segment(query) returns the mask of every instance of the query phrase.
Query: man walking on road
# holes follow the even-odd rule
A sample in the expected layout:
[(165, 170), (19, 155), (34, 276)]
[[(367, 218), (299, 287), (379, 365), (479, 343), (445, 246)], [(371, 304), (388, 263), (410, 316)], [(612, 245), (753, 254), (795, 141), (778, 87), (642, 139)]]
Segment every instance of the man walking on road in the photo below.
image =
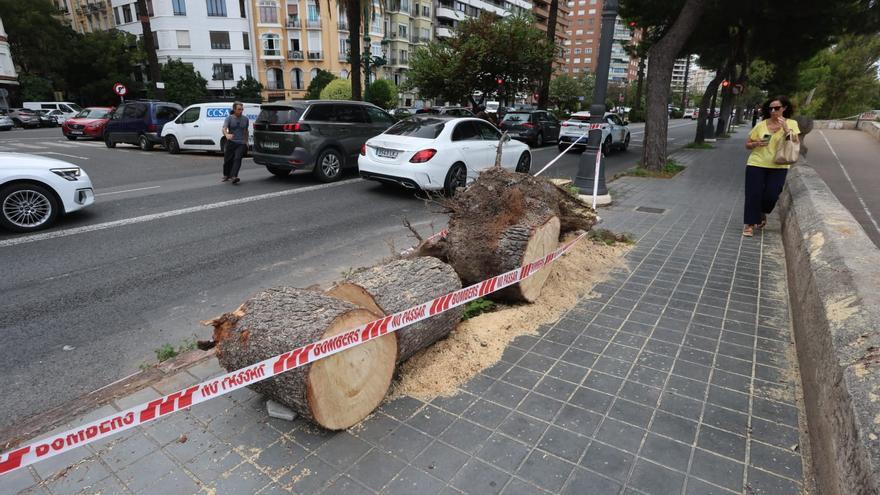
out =
[(223, 172), (223, 182), (230, 181), (234, 184), (240, 182), (238, 175), (241, 165), (242, 158), (247, 146), (248, 138), (249, 118), (243, 115), (243, 103), (239, 102), (234, 102), (232, 110), (232, 114), (225, 119), (222, 130), (226, 140), (224, 155)]

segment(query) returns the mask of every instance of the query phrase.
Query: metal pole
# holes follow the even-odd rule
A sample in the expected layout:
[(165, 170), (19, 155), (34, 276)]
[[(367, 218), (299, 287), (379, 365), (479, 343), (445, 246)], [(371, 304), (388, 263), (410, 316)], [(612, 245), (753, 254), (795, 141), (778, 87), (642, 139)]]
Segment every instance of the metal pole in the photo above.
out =
[(220, 74), (222, 89), (222, 94), (224, 98), (226, 97), (225, 78), (225, 71), (224, 69), (222, 57), (218, 60), (220, 60)]
[[(618, 9), (618, 0), (606, 0), (603, 8), (601, 33), (595, 83), (592, 104), (590, 108), (590, 124), (598, 126), (605, 123), (604, 114), (606, 109), (605, 102), (614, 31)], [(579, 188), (581, 195), (591, 195), (595, 193), (598, 204), (608, 204), (611, 200), (605, 181), (604, 161), (597, 155), (601, 154), (602, 140), (602, 128), (590, 129), (586, 150), (580, 157), (578, 173), (573, 184)], [(593, 167), (598, 163), (599, 169), (595, 178), (591, 172), (594, 172)]]
[(690, 65), (691, 59), (690, 61), (691, 56), (689, 53), (687, 56), (683, 85), (682, 106), (682, 111), (684, 111), (688, 105), (689, 101), (688, 94), (688, 82)]

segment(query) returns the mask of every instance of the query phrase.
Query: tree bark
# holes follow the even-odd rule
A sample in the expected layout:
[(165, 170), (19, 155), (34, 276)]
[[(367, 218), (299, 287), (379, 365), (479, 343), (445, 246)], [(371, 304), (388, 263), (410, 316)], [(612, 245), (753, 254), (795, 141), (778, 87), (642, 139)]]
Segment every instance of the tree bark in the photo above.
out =
[[(374, 320), (381, 316), (347, 302), (310, 290), (281, 287), (258, 293), (233, 312), (225, 314), (210, 322), (214, 327), (214, 338), (218, 360), (225, 369), (232, 371), (330, 336), (345, 335), (351, 329)], [(372, 412), (384, 398), (389, 388), (396, 364), (397, 344), (395, 334), (387, 334), (369, 342), (255, 384), (251, 388), (291, 408), (304, 418), (327, 429), (337, 430), (351, 427)]]
[[(516, 268), (541, 258), (557, 248), (560, 234), (580, 230), (589, 230), (597, 221), (594, 211), (583, 202), (546, 180), (493, 167), (484, 172), (465, 190), (444, 203), (451, 215), (447, 238), (437, 241), (423, 243), (415, 252), (438, 256), (447, 261), (460, 276), (464, 285), (469, 285)], [(543, 271), (523, 283), (516, 284), (494, 294), (493, 299), (505, 301), (534, 301), (540, 293), (547, 272)]]
[[(549, 101), (549, 87), (553, 69), (553, 63), (555, 63), (556, 58), (555, 54), (557, 50), (554, 50), (554, 56), (553, 60), (544, 70), (539, 94), (538, 105), (538, 109), (546, 109)], [(548, 39), (552, 46), (556, 47), (556, 41), (555, 36), (557, 24), (558, 10), (558, 4), (559, 0), (550, 0), (547, 31)]]
[(638, 76), (637, 85), (636, 100), (634, 105), (633, 105), (635, 109), (642, 110), (642, 96), (643, 86), (645, 71), (645, 62), (644, 57), (641, 57), (639, 61), (638, 68)]
[(648, 53), (648, 58), (651, 62), (648, 67), (647, 88), (647, 109), (642, 160), (642, 167), (659, 171), (666, 163), (667, 128), (668, 116), (667, 104), (674, 61), (695, 28), (705, 8), (705, 0), (686, 0), (676, 20), (666, 34), (651, 47)]
[[(393, 314), (462, 288), (461, 282), (453, 268), (434, 257), (417, 257), (410, 259), (397, 260), (358, 272), (327, 291), (328, 295), (348, 301), (360, 307), (382, 315)], [(447, 336), (462, 318), (465, 307), (460, 306), (423, 321), (403, 328), (396, 332), (398, 349), (398, 363), (406, 360), (420, 350)]]
[[(359, 0), (350, 0), (346, 2), (346, 15), (349, 26), (349, 35), (351, 70), (352, 100), (362, 100), (362, 78), (361, 71), (362, 67), (361, 54), (361, 8)], [(367, 34), (369, 28), (367, 27)]]

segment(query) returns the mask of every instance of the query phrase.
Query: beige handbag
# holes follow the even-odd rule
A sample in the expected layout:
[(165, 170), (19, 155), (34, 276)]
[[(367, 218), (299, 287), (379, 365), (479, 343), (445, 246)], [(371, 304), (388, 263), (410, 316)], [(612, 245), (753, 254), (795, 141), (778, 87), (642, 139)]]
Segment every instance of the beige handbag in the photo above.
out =
[(800, 147), (800, 143), (792, 141), (792, 132), (789, 131), (777, 148), (774, 159), (774, 164), (787, 165), (793, 164), (798, 160)]

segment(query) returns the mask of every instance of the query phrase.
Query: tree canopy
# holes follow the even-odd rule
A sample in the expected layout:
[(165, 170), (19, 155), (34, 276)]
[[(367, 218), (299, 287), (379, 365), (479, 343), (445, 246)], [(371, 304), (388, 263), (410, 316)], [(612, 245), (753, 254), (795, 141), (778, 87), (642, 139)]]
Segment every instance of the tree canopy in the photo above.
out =
[(352, 81), (347, 79), (335, 79), (325, 86), (320, 95), (320, 99), (325, 100), (348, 100), (352, 99)]
[(364, 100), (374, 104), (384, 109), (393, 109), (398, 104), (398, 87), (392, 82), (385, 79), (379, 79), (374, 81), (368, 86), (364, 96)]
[(257, 101), (261, 101), (261, 95), (263, 88), (262, 84), (257, 80), (249, 76), (247, 78), (241, 77), (231, 91), (234, 96), (239, 100)]
[(501, 19), (493, 14), (484, 13), (478, 18), (470, 18), (459, 22), (451, 39), (433, 41), (426, 46), (416, 50), (412, 56), (406, 89), (418, 88), (420, 95), (426, 98), (438, 98), (456, 102), (465, 102), (476, 90), (488, 94), (499, 93), (512, 98), (519, 93), (532, 93), (538, 88), (543, 74), (543, 68), (552, 62), (556, 48), (535, 25), (532, 16), (509, 16)]
[(176, 102), (184, 107), (203, 100), (207, 97), (207, 81), (192, 66), (181, 61), (173, 59), (161, 67), (161, 77), (165, 85), (165, 97), (170, 101)]
[(321, 91), (332, 81), (337, 78), (332, 73), (321, 69), (319, 69), (317, 74), (311, 81), (307, 89), (306, 99), (320, 99)]

